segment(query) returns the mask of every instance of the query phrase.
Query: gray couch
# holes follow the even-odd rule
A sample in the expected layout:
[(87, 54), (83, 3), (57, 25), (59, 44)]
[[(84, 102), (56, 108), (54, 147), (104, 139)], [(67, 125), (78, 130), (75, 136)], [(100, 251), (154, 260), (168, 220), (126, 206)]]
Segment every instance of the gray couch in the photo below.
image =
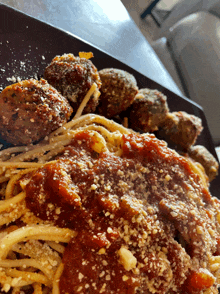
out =
[(154, 41), (152, 45), (155, 51), (158, 55), (185, 96), (200, 104), (203, 108), (206, 115), (210, 130), (215, 144), (220, 146), (220, 1), (197, 1), (193, 0), (191, 5), (189, 1), (184, 0), (175, 6), (173, 10), (161, 26), (161, 36), (158, 40)]

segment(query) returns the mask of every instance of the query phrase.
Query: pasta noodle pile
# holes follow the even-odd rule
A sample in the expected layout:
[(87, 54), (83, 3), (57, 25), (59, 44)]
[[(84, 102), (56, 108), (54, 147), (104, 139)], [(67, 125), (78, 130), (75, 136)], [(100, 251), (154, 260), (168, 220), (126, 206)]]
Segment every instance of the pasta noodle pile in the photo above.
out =
[[(22, 176), (50, 162), (54, 156), (63, 150), (65, 146), (69, 144), (74, 135), (82, 129), (91, 131), (97, 139), (97, 144), (94, 145), (94, 150), (99, 153), (108, 150), (118, 155), (121, 153), (119, 143), (122, 134), (129, 134), (131, 131), (116, 123), (94, 114), (87, 114), (69, 122), (54, 132), (42, 142), (35, 146), (13, 147), (0, 152), (0, 167), (1, 175), (0, 179), (2, 200), (0, 202), (0, 224), (1, 228), (0, 235), (0, 282), (3, 291), (7, 292), (12, 288), (12, 293), (19, 293), (20, 289), (27, 286), (32, 285), (35, 293), (42, 293), (42, 288), (46, 294), (52, 290), (52, 293), (59, 293), (57, 282), (62, 266), (60, 254), (64, 252), (64, 247), (77, 233), (69, 229), (56, 227), (44, 222), (36, 217), (26, 208), (25, 201), (25, 191), (18, 193), (16, 189), (16, 183)], [(22, 226), (16, 223), (19, 219), (22, 223)]]
[[(52, 133), (40, 143), (36, 145), (9, 148), (0, 152), (0, 178), (1, 188), (0, 193), (1, 197), (0, 206), (0, 277), (1, 291), (6, 292), (11, 291), (12, 294), (19, 293), (25, 293), (32, 290), (34, 294), (48, 293), (59, 294), (59, 280), (64, 268), (62, 261), (62, 257), (67, 244), (80, 233), (68, 228), (62, 228), (55, 225), (49, 221), (45, 221), (35, 216), (27, 207), (25, 201), (26, 196), (24, 187), (26, 186), (25, 175), (56, 161), (56, 156), (61, 153), (76, 135), (83, 131), (88, 131), (94, 142), (92, 146), (94, 152), (99, 153), (106, 152), (118, 157), (122, 155), (122, 136), (135, 134), (134, 132), (116, 123), (101, 116), (93, 114), (86, 114), (88, 115), (78, 116)], [(210, 278), (212, 283), (216, 279), (215, 284), (220, 282), (220, 255), (215, 256), (211, 256), (209, 262), (209, 268), (212, 273)], [(196, 167), (189, 163), (194, 173), (198, 174), (201, 184), (207, 191), (206, 181), (201, 172)], [(217, 293), (216, 287), (200, 293)], [(129, 252), (121, 250), (122, 260), (124, 253), (129, 254)], [(216, 207), (220, 207), (220, 204), (216, 201)], [(220, 223), (220, 215), (218, 214), (217, 218)], [(126, 264), (127, 268), (130, 270), (130, 266)], [(154, 289), (150, 293), (155, 293)]]

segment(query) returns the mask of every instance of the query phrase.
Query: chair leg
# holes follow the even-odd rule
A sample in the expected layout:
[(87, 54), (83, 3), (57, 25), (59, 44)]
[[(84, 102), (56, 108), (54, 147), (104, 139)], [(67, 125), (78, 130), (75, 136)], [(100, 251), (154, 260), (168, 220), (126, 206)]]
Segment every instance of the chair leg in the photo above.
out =
[(158, 12), (160, 11), (154, 10), (151, 13), (151, 15), (154, 20), (159, 27), (160, 27), (162, 23), (168, 16), (170, 12), (171, 11), (164, 11), (164, 13), (162, 14)]
[(156, 0), (152, 2), (144, 11), (141, 15), (142, 20), (143, 19), (149, 14), (151, 14), (152, 10), (160, 0)]

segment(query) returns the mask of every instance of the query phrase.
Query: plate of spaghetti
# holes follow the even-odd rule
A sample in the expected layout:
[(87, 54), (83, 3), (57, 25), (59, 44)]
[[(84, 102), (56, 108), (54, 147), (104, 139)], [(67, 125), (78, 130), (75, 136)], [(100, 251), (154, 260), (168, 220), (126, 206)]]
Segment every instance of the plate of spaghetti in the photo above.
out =
[[(23, 21), (19, 29), (12, 21), (5, 30), (4, 39), (1, 43), (5, 57), (0, 60), (3, 74), (0, 81), (0, 132), (2, 147), (0, 153), (0, 293), (71, 294), (75, 293), (166, 294), (183, 293), (200, 294), (217, 293), (220, 282), (220, 213), (218, 163), (203, 111), (198, 105), (174, 94), (125, 65), (81, 40), (13, 10), (5, 7), (0, 13), (16, 15), (15, 22), (21, 17)], [(12, 28), (17, 33), (11, 35)], [(41, 32), (40, 36), (32, 31)]]

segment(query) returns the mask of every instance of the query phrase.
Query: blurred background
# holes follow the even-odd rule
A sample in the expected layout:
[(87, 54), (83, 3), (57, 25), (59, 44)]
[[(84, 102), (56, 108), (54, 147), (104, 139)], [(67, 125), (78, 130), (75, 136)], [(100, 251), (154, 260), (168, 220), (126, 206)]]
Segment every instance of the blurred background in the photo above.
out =
[[(148, 15), (143, 20), (140, 16), (149, 5), (153, 3), (154, 5), (154, 1), (148, 0), (121, 0), (122, 4), (123, 3), (130, 15), (133, 19), (141, 31), (144, 36), (146, 37), (149, 42), (151, 42), (156, 39), (160, 32), (158, 24), (155, 21), (152, 15)], [(158, 16), (160, 16), (162, 20), (166, 18), (166, 17), (175, 5), (179, 0), (160, 0), (153, 8), (152, 13), (158, 14)]]

